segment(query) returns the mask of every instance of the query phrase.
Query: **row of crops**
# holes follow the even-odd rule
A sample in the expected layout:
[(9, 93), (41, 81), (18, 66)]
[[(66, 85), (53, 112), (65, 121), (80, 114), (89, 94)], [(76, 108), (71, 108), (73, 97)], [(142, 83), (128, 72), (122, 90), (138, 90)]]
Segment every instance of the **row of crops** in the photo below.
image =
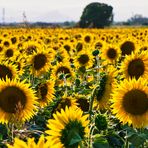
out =
[(8, 29), (4, 28), (0, 30), (0, 147), (17, 148), (96, 148), (148, 148), (148, 80), (148, 28), (140, 28), (104, 29), (28, 29)]

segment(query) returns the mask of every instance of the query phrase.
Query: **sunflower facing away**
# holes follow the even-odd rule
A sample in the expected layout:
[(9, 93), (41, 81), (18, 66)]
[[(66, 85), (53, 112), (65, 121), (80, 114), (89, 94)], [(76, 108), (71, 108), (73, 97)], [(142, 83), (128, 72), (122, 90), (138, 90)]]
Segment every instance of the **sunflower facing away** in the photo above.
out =
[(41, 107), (45, 107), (49, 103), (51, 102), (54, 96), (53, 93), (54, 95), (54, 81), (49, 81), (48, 79), (48, 81), (43, 83), (39, 83), (37, 86), (37, 89), (38, 99), (39, 97), (38, 101)]
[(11, 80), (6, 78), (6, 81), (2, 80), (0, 80), (0, 121), (1, 123), (5, 123), (19, 121), (23, 122), (30, 119), (35, 113), (36, 108), (35, 104), (37, 103), (36, 100), (37, 99), (35, 96), (34, 92), (30, 87), (29, 89), (29, 84), (25, 84), (25, 82), (24, 81), (20, 82), (15, 80), (17, 79)]
[(94, 107), (97, 107), (99, 109), (103, 109), (108, 108), (110, 103), (109, 99), (111, 98), (111, 93), (114, 87), (115, 82), (115, 78), (117, 74), (116, 69), (111, 66), (111, 68), (110, 66), (107, 73), (106, 71), (106, 75), (105, 73), (100, 80), (100, 82), (99, 86), (96, 90), (95, 100), (94, 103)]
[(115, 116), (124, 124), (128, 123), (130, 126), (132, 123), (133, 127), (141, 128), (146, 126), (147, 124), (148, 126), (148, 91), (147, 80), (145, 79), (140, 78), (137, 80), (135, 79), (125, 80), (115, 89), (112, 95), (112, 100), (111, 98), (112, 103), (113, 103), (111, 107), (113, 108), (112, 112), (117, 115)]
[(134, 76), (137, 80), (140, 77), (147, 78), (148, 74), (148, 51), (143, 51), (140, 53), (132, 53), (132, 55), (126, 56), (125, 59), (121, 65), (120, 71), (123, 73), (123, 77), (126, 78), (134, 78)]
[[(54, 119), (49, 119), (48, 122), (47, 127), (51, 130), (47, 130), (46, 132), (49, 136), (48, 135), (47, 140), (49, 139), (51, 140), (58, 145), (59, 148), (65, 148), (63, 147), (70, 148), (78, 147), (79, 143), (84, 140), (85, 137), (88, 132), (88, 126), (89, 120), (87, 119), (88, 117), (88, 115), (83, 115), (83, 111), (81, 109), (77, 108), (78, 109), (74, 108), (70, 107), (71, 108), (66, 107), (65, 112), (62, 108), (61, 112), (55, 112), (57, 113), (53, 115), (54, 117)], [(76, 139), (78, 140), (75, 140)]]

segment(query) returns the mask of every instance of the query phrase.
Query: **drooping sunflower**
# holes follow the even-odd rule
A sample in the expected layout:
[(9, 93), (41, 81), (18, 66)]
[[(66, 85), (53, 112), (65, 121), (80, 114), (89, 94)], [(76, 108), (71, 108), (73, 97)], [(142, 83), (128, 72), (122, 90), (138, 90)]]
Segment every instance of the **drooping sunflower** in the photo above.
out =
[(120, 69), (120, 73), (121, 72), (123, 73), (123, 77), (126, 78), (134, 78), (134, 76), (137, 80), (140, 77), (147, 78), (148, 74), (148, 51), (143, 51), (140, 53), (133, 53), (130, 55), (126, 56), (124, 60), (121, 65)]
[(85, 67), (87, 69), (91, 67), (92, 67), (94, 60), (94, 58), (91, 52), (91, 50), (90, 52), (87, 48), (86, 50), (84, 50), (78, 53), (78, 55), (74, 57), (74, 63), (75, 67), (80, 68), (81, 67)]
[[(55, 112), (57, 113), (53, 115), (54, 117), (54, 119), (49, 119), (48, 122), (47, 126), (50, 130), (45, 131), (49, 136), (46, 138), (54, 141), (58, 146), (59, 144), (59, 148), (70, 147), (78, 147), (80, 142), (84, 140), (85, 137), (88, 133), (88, 125), (89, 121), (88, 119), (88, 115), (83, 115), (83, 111), (82, 110), (78, 108), (74, 108), (70, 107), (71, 108), (66, 107), (65, 110), (61, 109), (61, 112)], [(74, 141), (74, 140), (76, 138), (80, 140)]]
[(112, 111), (120, 121), (124, 124), (128, 123), (130, 126), (132, 123), (133, 127), (139, 128), (146, 127), (144, 126), (148, 125), (148, 90), (147, 79), (144, 79), (140, 78), (137, 80), (133, 78), (133, 79), (126, 80), (126, 79), (122, 82), (121, 82), (119, 86), (117, 85), (116, 89), (114, 89), (112, 96), (111, 102), (113, 103), (111, 107), (113, 108)]
[(38, 100), (39, 103), (41, 107), (46, 107), (44, 106), (48, 105), (48, 103), (52, 101), (54, 96), (53, 93), (54, 95), (54, 81), (49, 80), (43, 83), (39, 83), (37, 86), (37, 94), (39, 95), (37, 95), (39, 99)]
[(113, 46), (115, 45), (107, 45), (103, 48), (101, 48), (101, 56), (100, 54), (101, 58), (102, 59), (106, 60), (102, 63), (109, 64), (113, 64), (117, 61), (120, 56), (120, 48), (119, 50), (118, 45)]
[(39, 76), (49, 71), (49, 70), (51, 66), (52, 57), (51, 56), (48, 52), (49, 51), (42, 50), (40, 52), (39, 50), (36, 54), (36, 52), (32, 55), (31, 55), (29, 64), (30, 63), (31, 65), (31, 73), (36, 76)]
[(18, 78), (18, 74), (17, 70), (16, 65), (13, 64), (9, 62), (1, 62), (0, 67), (0, 79), (4, 79), (5, 81), (6, 77), (10, 79), (13, 79)]
[(108, 71), (101, 77), (99, 86), (96, 86), (96, 91), (94, 103), (94, 107), (98, 109), (105, 109), (109, 108), (110, 103), (109, 99), (111, 98), (111, 94), (112, 92), (116, 81), (115, 80), (116, 75), (117, 77), (117, 73), (116, 69), (111, 66), (112, 67), (108, 68)]
[(23, 122), (30, 119), (35, 113), (36, 108), (37, 109), (35, 105), (37, 103), (34, 91), (30, 88), (29, 84), (26, 84), (24, 81), (20, 82), (16, 80), (17, 79), (11, 80), (6, 78), (6, 81), (2, 80), (0, 80), (0, 121), (1, 123), (16, 122), (16, 121)]
[(54, 142), (50, 140), (46, 141), (45, 137), (42, 135), (41, 135), (38, 142), (36, 143), (34, 140), (34, 138), (28, 138), (26, 143), (25, 141), (24, 141), (18, 138), (15, 138), (14, 140), (14, 144), (13, 145), (7, 144), (7, 147), (10, 148), (59, 148), (53, 143)]

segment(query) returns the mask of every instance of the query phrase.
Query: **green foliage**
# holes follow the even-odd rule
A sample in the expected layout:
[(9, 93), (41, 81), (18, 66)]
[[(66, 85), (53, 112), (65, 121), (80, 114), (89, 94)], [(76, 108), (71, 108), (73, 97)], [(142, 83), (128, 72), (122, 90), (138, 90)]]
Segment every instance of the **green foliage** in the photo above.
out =
[(108, 26), (112, 23), (113, 19), (113, 12), (112, 14), (113, 7), (103, 3), (93, 2), (95, 3), (91, 3), (85, 7), (82, 15), (80, 19), (80, 20), (79, 24), (81, 28), (86, 28), (90, 27), (95, 28), (103, 28), (104, 26)]
[(93, 144), (93, 148), (109, 148), (109, 144), (107, 140), (102, 136), (98, 134), (96, 134), (95, 137)]

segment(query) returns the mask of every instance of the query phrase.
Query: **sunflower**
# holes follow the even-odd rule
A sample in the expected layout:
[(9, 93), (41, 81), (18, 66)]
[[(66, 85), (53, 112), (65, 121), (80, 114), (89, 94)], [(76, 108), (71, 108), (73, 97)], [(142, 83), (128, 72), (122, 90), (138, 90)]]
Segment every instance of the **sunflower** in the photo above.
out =
[(75, 52), (79, 52), (82, 51), (84, 47), (84, 43), (81, 41), (79, 41), (76, 45), (75, 50), (77, 51)]
[(17, 79), (11, 80), (6, 78), (6, 81), (2, 80), (0, 80), (0, 122), (3, 123), (13, 122), (17, 121), (21, 121), (23, 122), (30, 119), (35, 113), (34, 111), (36, 108), (35, 104), (37, 103), (36, 100), (37, 99), (35, 96), (34, 92), (30, 87), (29, 89), (29, 84), (25, 84), (25, 82), (24, 81), (20, 82), (15, 80)]
[(4, 79), (5, 80), (7, 76), (9, 79), (13, 79), (18, 78), (18, 74), (17, 70), (16, 65), (13, 64), (9, 62), (10, 63), (6, 62), (1, 62), (0, 67), (0, 79)]
[(85, 95), (75, 94), (74, 98), (75, 97), (76, 98), (76, 102), (78, 107), (81, 108), (82, 111), (84, 112), (88, 112), (89, 110), (89, 102), (86, 96)]
[(136, 50), (136, 44), (134, 40), (135, 39), (129, 38), (125, 40), (121, 43), (120, 47), (122, 56), (129, 55), (133, 52), (137, 51)]
[(120, 121), (124, 124), (128, 123), (130, 126), (132, 123), (133, 127), (139, 128), (146, 127), (144, 126), (148, 125), (148, 92), (147, 79), (145, 79), (139, 78), (138, 80), (134, 79), (125, 80), (118, 85), (117, 84), (117, 88), (113, 91), (111, 102), (113, 103), (111, 107), (113, 108), (112, 111)]
[(124, 60), (121, 65), (120, 69), (120, 73), (121, 72), (123, 73), (123, 77), (126, 78), (131, 78), (135, 77), (137, 79), (140, 77), (147, 78), (148, 74), (148, 51), (143, 51), (140, 53), (133, 53), (130, 55), (126, 56)]
[(115, 80), (116, 75), (117, 77), (117, 73), (116, 69), (111, 66), (107, 69), (109, 70), (101, 77), (99, 86), (96, 87), (96, 91), (94, 103), (94, 107), (97, 107), (97, 109), (104, 109), (109, 108), (109, 104), (110, 104), (109, 100), (111, 97), (111, 93), (114, 87), (116, 81)]
[(63, 77), (61, 80), (61, 74), (64, 74), (65, 76), (67, 85), (71, 84), (72, 77), (73, 79), (75, 75), (74, 76), (74, 72), (70, 65), (70, 62), (68, 61), (64, 61), (66, 62), (61, 62), (54, 66), (53, 67), (52, 75), (53, 79), (56, 79), (56, 84), (63, 85), (64, 83)]
[(102, 60), (103, 58), (105, 60), (104, 63), (107, 64), (111, 64), (115, 63), (118, 59), (120, 55), (120, 50), (119, 50), (117, 45), (113, 46), (115, 45), (106, 45), (105, 47), (101, 49), (101, 55), (100, 55)]
[(30, 55), (32, 55), (35, 51), (36, 53), (38, 49), (41, 49), (41, 45), (38, 43), (34, 41), (28, 41), (24, 43), (23, 42), (23, 47), (22, 47), (24, 51), (27, 56)]
[(81, 67), (85, 67), (87, 69), (91, 67), (92, 67), (94, 60), (94, 58), (91, 52), (87, 49), (85, 50), (84, 50), (78, 53), (79, 54), (75, 57), (74, 58), (74, 63), (75, 67), (80, 68)]
[(4, 39), (2, 42), (2, 44), (3, 46), (8, 48), (9, 47), (12, 45), (10, 40), (8, 39)]
[(22, 140), (18, 138), (15, 138), (14, 140), (14, 144), (13, 145), (7, 144), (7, 147), (10, 148), (59, 148), (57, 147), (56, 147), (52, 141), (51, 140), (47, 141), (46, 140), (44, 136), (45, 135), (41, 135), (38, 142), (36, 143), (34, 140), (34, 138), (29, 138), (28, 137), (27, 142), (25, 142)]
[(17, 57), (16, 56), (16, 60), (14, 62), (17, 68), (17, 70), (20, 76), (21, 75), (24, 73), (26, 64), (25, 59), (21, 56)]
[[(47, 126), (50, 130), (45, 131), (49, 136), (46, 138), (55, 142), (58, 146), (59, 144), (59, 148), (69, 147), (73, 148), (74, 147), (78, 147), (80, 142), (83, 141), (85, 137), (88, 133), (88, 125), (89, 121), (88, 119), (88, 115), (83, 115), (83, 111), (82, 110), (78, 108), (74, 108), (70, 107), (71, 108), (66, 107), (65, 110), (61, 109), (61, 112), (56, 112), (56, 114), (53, 114), (54, 118), (55, 119), (49, 119), (48, 122)], [(75, 140), (76, 139), (78, 140)]]
[(83, 42), (88, 43), (86, 44), (91, 44), (89, 43), (93, 42), (93, 34), (90, 33), (88, 34), (83, 35)]
[(39, 83), (37, 86), (37, 90), (38, 98), (39, 98), (38, 101), (41, 107), (44, 107), (48, 105), (48, 103), (52, 101), (54, 96), (53, 93), (54, 95), (54, 81), (49, 80), (43, 83)]
[(5, 48), (3, 51), (3, 57), (4, 59), (14, 61), (14, 60), (18, 54), (18, 53), (17, 49), (13, 46), (8, 47), (10, 48)]
[(70, 61), (69, 60), (70, 56), (69, 55), (65, 49), (60, 47), (61, 48), (57, 48), (59, 49), (55, 51), (57, 52), (54, 53), (54, 61), (55, 63), (60, 62)]
[(30, 63), (31, 65), (31, 73), (36, 76), (39, 76), (49, 71), (49, 70), (51, 66), (51, 63), (50, 65), (52, 58), (50, 54), (48, 54), (48, 51), (42, 50), (41, 51), (37, 51), (39, 52), (32, 54), (34, 55), (31, 55), (29, 64)]
[(54, 114), (56, 111), (60, 111), (61, 109), (65, 109), (66, 105), (68, 107), (77, 107), (76, 98), (71, 96), (67, 96), (65, 93), (58, 101), (53, 110)]

